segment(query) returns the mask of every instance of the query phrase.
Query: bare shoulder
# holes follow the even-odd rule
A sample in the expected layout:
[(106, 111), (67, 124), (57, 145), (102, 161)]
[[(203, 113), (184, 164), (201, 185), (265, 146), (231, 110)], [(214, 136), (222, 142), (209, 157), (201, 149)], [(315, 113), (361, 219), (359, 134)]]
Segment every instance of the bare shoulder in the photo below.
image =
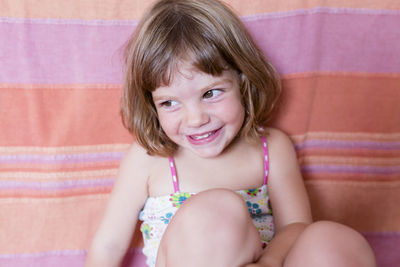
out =
[(137, 208), (138, 210), (148, 197), (148, 183), (150, 175), (151, 167), (154, 163), (154, 157), (147, 154), (146, 150), (136, 143), (133, 143), (129, 148), (121, 162), (117, 178), (111, 195), (111, 199), (118, 199), (123, 197), (128, 202), (137, 203)]
[(270, 150), (275, 150), (283, 152), (289, 152), (289, 153), (294, 151), (294, 145), (292, 141), (287, 134), (286, 134), (282, 131), (275, 128), (268, 128), (267, 130), (268, 134), (267, 139), (268, 145)]
[(292, 141), (289, 136), (280, 130), (272, 128), (268, 128), (267, 131), (269, 134), (267, 137), (268, 146), (270, 162), (270, 172), (271, 176), (285, 176), (290, 172), (299, 173), (298, 164), (296, 152)]
[(124, 172), (127, 171), (133, 174), (137, 177), (145, 178), (149, 176), (149, 171), (155, 160), (155, 157), (148, 155), (146, 150), (135, 142), (130, 146), (125, 155), (121, 163), (120, 168), (120, 172)]

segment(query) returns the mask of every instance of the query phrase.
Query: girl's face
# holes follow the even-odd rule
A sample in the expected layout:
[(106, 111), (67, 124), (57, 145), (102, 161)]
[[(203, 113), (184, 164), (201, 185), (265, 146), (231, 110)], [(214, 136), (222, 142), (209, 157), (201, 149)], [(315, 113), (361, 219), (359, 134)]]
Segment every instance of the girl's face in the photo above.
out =
[(218, 155), (234, 140), (241, 128), (244, 120), (244, 109), (239, 87), (239, 76), (235, 71), (231, 70), (224, 71), (221, 76), (214, 76), (198, 71), (189, 63), (183, 62), (173, 74), (172, 79), (169, 86), (162, 86), (153, 91), (152, 96), (157, 111), (160, 124), (167, 136), (181, 148), (178, 149), (187, 149), (201, 157), (214, 157)]

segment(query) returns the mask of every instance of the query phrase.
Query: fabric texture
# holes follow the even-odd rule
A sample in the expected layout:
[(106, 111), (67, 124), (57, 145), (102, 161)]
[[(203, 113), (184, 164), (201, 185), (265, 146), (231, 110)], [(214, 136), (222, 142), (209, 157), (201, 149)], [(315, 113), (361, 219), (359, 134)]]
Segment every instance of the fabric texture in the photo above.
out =
[[(63, 1), (43, 0), (39, 1), (2, 0), (0, 6), (0, 266), (82, 266), (87, 249), (101, 218), (121, 160), (130, 143), (134, 140), (123, 127), (119, 115), (119, 106), (123, 68), (122, 53), (124, 44), (136, 26), (138, 19), (152, 1), (130, 0), (79, 0)], [(302, 173), (310, 196), (314, 220), (328, 219), (345, 224), (361, 232), (373, 247), (380, 267), (398, 266), (400, 262), (400, 137), (400, 30), (400, 2), (391, 0), (371, 1), (351, 0), (347, 1), (299, 0), (288, 1), (256, 0), (249, 1), (225, 0), (239, 14), (257, 43), (281, 74), (283, 89), (282, 103), (272, 124), (290, 135), (295, 145)], [(142, 240), (138, 231), (134, 237), (124, 266), (143, 267)]]

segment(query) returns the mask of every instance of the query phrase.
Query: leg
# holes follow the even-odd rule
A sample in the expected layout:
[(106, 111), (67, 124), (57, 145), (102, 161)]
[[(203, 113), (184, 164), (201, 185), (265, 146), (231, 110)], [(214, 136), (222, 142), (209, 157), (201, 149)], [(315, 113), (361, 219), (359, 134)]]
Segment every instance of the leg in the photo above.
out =
[(295, 266), (297, 267), (308, 266), (329, 267), (333, 266), (350, 267), (372, 267), (376, 266), (375, 262), (375, 258), (371, 248), (367, 242), (359, 233), (348, 227), (334, 222), (321, 221), (314, 223), (305, 229), (303, 233), (299, 237), (286, 258), (284, 266), (289, 267)]
[(216, 189), (202, 192), (192, 197), (185, 202), (172, 219), (162, 239), (158, 253), (156, 267), (178, 267), (182, 266), (201, 267), (208, 266), (231, 267), (239, 266), (250, 262), (254, 262), (261, 254), (261, 243), (259, 235), (251, 220), (246, 206), (242, 198), (233, 191), (222, 189)]

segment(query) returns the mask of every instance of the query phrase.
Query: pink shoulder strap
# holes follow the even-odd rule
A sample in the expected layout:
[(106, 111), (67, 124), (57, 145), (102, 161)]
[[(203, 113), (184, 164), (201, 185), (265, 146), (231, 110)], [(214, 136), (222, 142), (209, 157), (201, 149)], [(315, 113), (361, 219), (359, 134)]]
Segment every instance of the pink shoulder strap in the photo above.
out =
[(267, 184), (268, 180), (269, 168), (269, 164), (268, 149), (267, 142), (265, 136), (261, 136), (263, 149), (264, 159), (264, 184)]
[(169, 157), (169, 163), (172, 176), (172, 180), (174, 188), (174, 192), (176, 193), (180, 191), (179, 189), (179, 185), (177, 176), (176, 169), (173, 157)]

